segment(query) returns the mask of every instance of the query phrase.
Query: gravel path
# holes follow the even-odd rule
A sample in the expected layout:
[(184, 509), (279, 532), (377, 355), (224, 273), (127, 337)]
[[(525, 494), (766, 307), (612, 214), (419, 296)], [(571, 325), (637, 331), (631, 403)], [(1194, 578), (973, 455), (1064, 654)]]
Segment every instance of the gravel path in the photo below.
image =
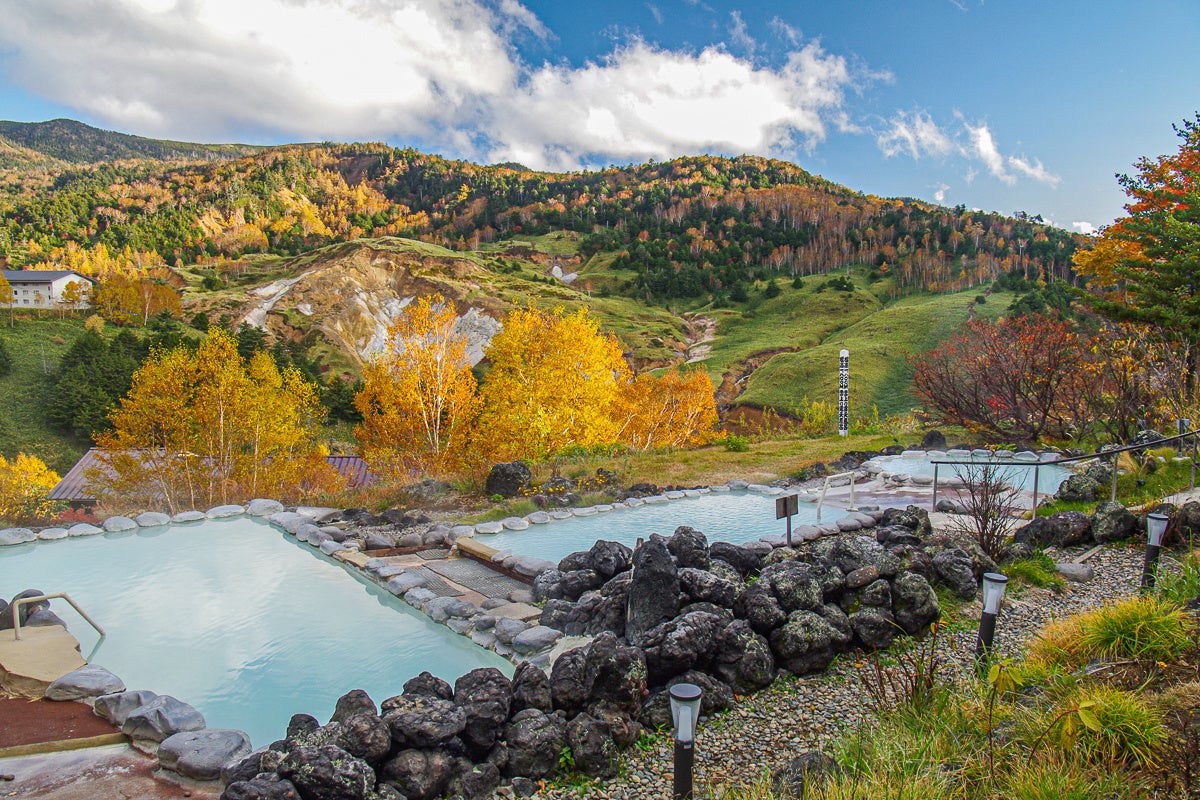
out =
[[(703, 787), (747, 785), (761, 778), (766, 770), (782, 766), (804, 750), (823, 749), (860, 721), (866, 711), (853, 652), (839, 658), (829, 671), (815, 676), (783, 679), (756, 695), (745, 698), (738, 707), (700, 723), (696, 745), (696, 775), (697, 797), (715, 796)], [(1017, 597), (1007, 597), (998, 622), (995, 646), (999, 656), (1018, 655), (1026, 640), (1049, 621), (1137, 593), (1143, 558), (1142, 547), (1125, 544), (1107, 547), (1086, 560), (1095, 570), (1095, 578), (1087, 583), (1069, 583), (1062, 594), (1029, 588)], [(592, 783), (580, 788), (558, 786), (541, 791), (537, 797), (553, 799), (602, 798), (610, 800), (670, 800), (672, 748), (669, 734), (651, 750), (628, 749), (621, 776), (611, 781)], [(974, 629), (949, 632), (950, 653), (963, 669), (971, 668), (976, 635)], [(1086, 551), (1082, 548), (1053, 553), (1057, 561), (1075, 560)], [(978, 619), (981, 607), (978, 599), (960, 612), (965, 619)]]

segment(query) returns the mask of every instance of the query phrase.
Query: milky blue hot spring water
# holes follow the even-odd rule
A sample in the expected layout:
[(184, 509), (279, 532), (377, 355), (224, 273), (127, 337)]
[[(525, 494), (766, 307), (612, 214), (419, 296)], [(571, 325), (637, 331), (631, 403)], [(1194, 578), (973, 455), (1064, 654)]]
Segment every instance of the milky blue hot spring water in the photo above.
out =
[(310, 713), (324, 723), (332, 713), (337, 698), (351, 689), (362, 688), (378, 703), (401, 692), (404, 682), (425, 669), (451, 682), (474, 667), (493, 666), (512, 676), (512, 664), (432, 621), (388, 593), (352, 575), (339, 564), (258, 519), (236, 518), (0, 548), (0, 594), (7, 598), (26, 588), (67, 593), (108, 632), (103, 639), (62, 600), (52, 601), (52, 610), (66, 621), (85, 658), (116, 673), (128, 687), (169, 694), (200, 709), (210, 727), (244, 729), (257, 747), (282, 737), (292, 713)]
[[(765, 535), (784, 534), (786, 521), (775, 519), (776, 498), (746, 491), (717, 492), (629, 509), (621, 509), (532, 526), (526, 530), (476, 535), (477, 540), (492, 547), (556, 561), (573, 552), (589, 549), (595, 541), (602, 539), (621, 542), (632, 548), (639, 538), (646, 539), (653, 533), (670, 536), (678, 526), (687, 525), (705, 534), (708, 540), (741, 543), (756, 540)], [(810, 503), (799, 503), (799, 512), (793, 519), (793, 526), (817, 522), (816, 506)], [(825, 505), (821, 516), (822, 522), (833, 522), (847, 513), (844, 509)]]

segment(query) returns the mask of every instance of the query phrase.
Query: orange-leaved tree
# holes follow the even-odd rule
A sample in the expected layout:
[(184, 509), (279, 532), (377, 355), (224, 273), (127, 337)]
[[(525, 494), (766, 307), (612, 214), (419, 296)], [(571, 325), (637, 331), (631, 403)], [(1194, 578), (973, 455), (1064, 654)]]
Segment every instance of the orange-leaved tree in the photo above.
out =
[(363, 456), (375, 472), (395, 478), (415, 477), (420, 474), (446, 475), (455, 472), (470, 460), (467, 435), (479, 411), (477, 384), (466, 355), (467, 337), (455, 329), (458, 319), (454, 307), (439, 294), (419, 299), (403, 311), (389, 327), (386, 351), (364, 368), (362, 389), (355, 397), (355, 406), (364, 418), (355, 433), (361, 443)]
[(1200, 254), (1200, 113), (1174, 128), (1181, 141), (1177, 153), (1137, 161), (1137, 174), (1117, 177), (1130, 202), (1124, 207), (1129, 214), (1103, 230), (1092, 249), (1078, 252), (1073, 259), (1077, 272), (1096, 278), (1089, 285), (1088, 303), (1102, 314), (1114, 320), (1149, 323), (1187, 346), (1187, 375), (1189, 392), (1195, 389), (1200, 368)]
[(485, 353), (492, 365), (481, 391), (483, 406), (477, 428), (477, 446), (493, 458), (539, 459), (575, 446), (584, 448), (618, 442), (621, 427), (616, 413), (621, 391), (629, 377), (629, 370), (615, 337), (602, 333), (585, 308), (568, 315), (562, 308), (549, 312), (528, 308), (513, 310)]
[(911, 360), (914, 367), (913, 388), (923, 401), (926, 409), (946, 423), (960, 425), (1004, 441), (1032, 442), (1044, 437), (1059, 439), (1082, 432), (1094, 423), (1087, 399), (1095, 387), (1096, 350), (1092, 339), (1076, 331), (1071, 323), (1038, 313), (1000, 319), (994, 322), (978, 320), (967, 322), (960, 332), (948, 338), (933, 349)]
[(49, 516), (56, 510), (54, 501), (48, 499), (49, 492), (59, 483), (60, 477), (38, 458), (20, 453), (11, 462), (0, 455), (0, 521), (14, 523), (31, 521)]
[(133, 376), (132, 388), (112, 413), (113, 430), (97, 437), (99, 466), (87, 476), (101, 499), (110, 507), (165, 508), (172, 512), (264, 497), (293, 501), (337, 486), (336, 474), (325, 460), (326, 450), (319, 442), (323, 411), (315, 387), (292, 368), (280, 372), (270, 355), (259, 351), (248, 362), (239, 355), (234, 337), (215, 328), (194, 351), (183, 346), (153, 353)]
[(647, 450), (663, 447), (679, 447), (704, 443), (711, 438), (718, 421), (714, 388), (706, 371), (702, 369), (682, 370), (670, 369), (658, 377), (646, 372), (625, 383), (620, 395), (622, 424), (619, 434), (620, 441), (635, 450)]

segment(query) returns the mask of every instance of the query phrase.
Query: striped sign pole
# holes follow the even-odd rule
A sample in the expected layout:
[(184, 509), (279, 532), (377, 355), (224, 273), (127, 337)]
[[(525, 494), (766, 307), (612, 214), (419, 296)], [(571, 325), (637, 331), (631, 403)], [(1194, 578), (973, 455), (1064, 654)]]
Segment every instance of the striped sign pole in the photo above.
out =
[(840, 436), (848, 436), (849, 428), (849, 349), (842, 349), (840, 353), (838, 407), (838, 432)]

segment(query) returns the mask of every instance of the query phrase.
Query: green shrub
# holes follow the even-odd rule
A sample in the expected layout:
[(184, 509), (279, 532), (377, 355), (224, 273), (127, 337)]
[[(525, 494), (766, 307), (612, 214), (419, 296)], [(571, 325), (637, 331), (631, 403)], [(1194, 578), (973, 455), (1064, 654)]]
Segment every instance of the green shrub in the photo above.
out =
[[(901, 705), (879, 717), (878, 726), (864, 726), (839, 742), (835, 757), (843, 769), (841, 775), (829, 783), (821, 798), (880, 797), (949, 797), (959, 776), (938, 770), (935, 765), (951, 763), (974, 769), (982, 769), (982, 765), (974, 752), (984, 743), (979, 723), (970, 716), (963, 695), (939, 689), (921, 706)], [(927, 793), (910, 794), (910, 787)]]
[(748, 437), (730, 433), (727, 433), (723, 441), (726, 450), (730, 452), (747, 452), (750, 448), (750, 443)]
[(1081, 668), (1089, 661), (1100, 658), (1115, 659), (1133, 659), (1169, 662), (1181, 655), (1190, 645), (1191, 623), (1176, 604), (1154, 597), (1137, 597), (1104, 606), (1096, 610), (1048, 624), (1031, 643), (1029, 649), (1029, 661), (1073, 671)]
[(1166, 733), (1161, 712), (1149, 705), (1139, 694), (1107, 686), (1092, 685), (1085, 687), (1078, 686), (1066, 692), (1055, 705), (1037, 710), (1019, 722), (1019, 727), (1031, 743), (1035, 754), (1051, 744), (1099, 765), (1115, 765), (1135, 762), (1147, 767), (1153, 767), (1165, 742)]
[(1018, 559), (1005, 566), (1005, 574), (1012, 580), (1020, 580), (1030, 585), (1042, 588), (1050, 588), (1060, 592), (1065, 586), (1065, 581), (1058, 573), (1053, 560), (1046, 553), (1038, 552), (1027, 558)]
[(1139, 597), (1112, 604), (1082, 615), (1081, 640), (1085, 654), (1123, 659), (1142, 659), (1171, 662), (1190, 646), (1189, 630), (1191, 626), (1179, 606), (1154, 597)]
[(1164, 559), (1165, 563), (1160, 564), (1156, 583), (1155, 596), (1165, 600), (1182, 606), (1200, 596), (1200, 557), (1193, 550), (1176, 563), (1178, 568), (1171, 568), (1171, 562)]

